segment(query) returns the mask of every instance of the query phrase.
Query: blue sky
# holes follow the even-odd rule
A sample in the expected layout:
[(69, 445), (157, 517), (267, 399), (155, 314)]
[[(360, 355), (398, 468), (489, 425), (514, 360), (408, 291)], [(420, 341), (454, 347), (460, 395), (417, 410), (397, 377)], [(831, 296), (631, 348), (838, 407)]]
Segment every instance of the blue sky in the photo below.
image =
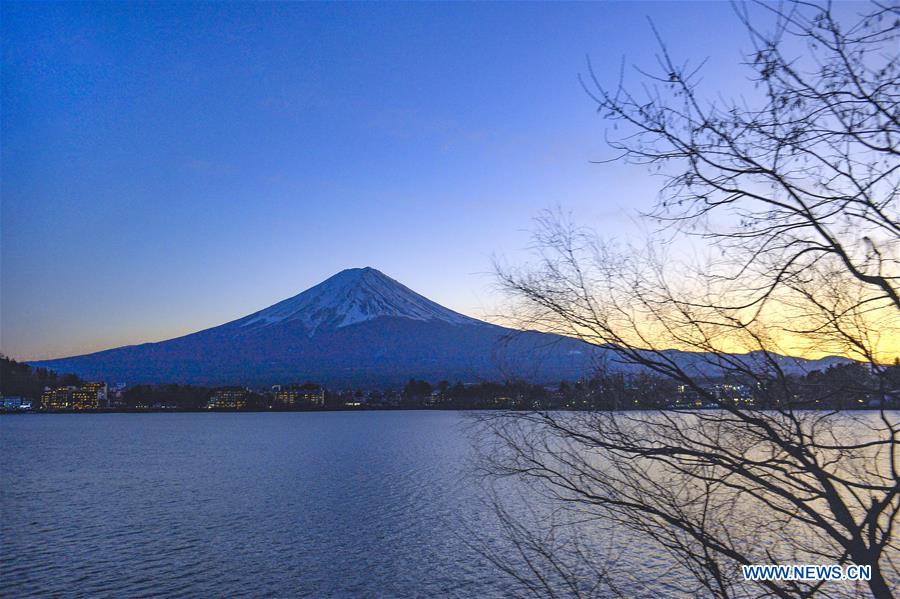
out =
[(727, 3), (459, 4), (163, 4), (2, 3), (2, 260), (0, 274), (0, 350), (17, 358), (48, 358), (176, 336), (234, 319), (302, 291), (343, 268), (372, 265), (447, 307), (478, 317), (497, 311), (490, 269), (495, 254), (515, 261), (528, 245), (533, 216), (559, 204), (602, 233), (626, 238), (635, 233), (634, 212), (652, 202), (659, 184), (644, 168), (590, 162), (611, 156), (603, 141), (606, 125), (577, 81), (589, 55), (602, 80), (614, 81), (621, 63), (653, 66), (656, 47), (646, 18), (651, 16), (676, 56), (698, 60), (709, 57), (703, 85), (728, 94), (746, 85), (737, 64), (748, 44)]

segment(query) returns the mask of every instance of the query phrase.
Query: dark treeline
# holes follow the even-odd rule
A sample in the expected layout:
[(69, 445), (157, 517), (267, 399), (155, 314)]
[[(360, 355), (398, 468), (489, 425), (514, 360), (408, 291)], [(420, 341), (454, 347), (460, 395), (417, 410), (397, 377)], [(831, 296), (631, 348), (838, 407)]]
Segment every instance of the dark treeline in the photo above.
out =
[[(627, 410), (716, 407), (699, 401), (695, 393), (678, 387), (673, 381), (648, 373), (626, 375), (619, 373), (603, 373), (585, 381), (564, 381), (548, 387), (520, 381), (468, 383), (442, 381), (434, 383), (412, 378), (399, 390), (325, 389), (323, 408), (328, 409), (447, 409), (580, 410)], [(900, 386), (900, 366), (887, 368), (888, 376), (875, 377), (863, 364), (849, 363), (795, 377), (785, 384), (767, 386), (733, 377), (709, 380), (709, 388), (715, 390), (721, 404), (734, 403), (750, 408), (766, 409), (786, 407), (816, 409), (862, 409), (882, 406), (898, 407), (898, 390)], [(138, 385), (124, 391), (124, 407), (136, 409), (149, 408), (204, 409), (208, 401), (220, 388), (173, 385)], [(282, 409), (269, 392), (248, 390), (242, 410)], [(300, 404), (293, 409), (311, 409), (312, 406)]]
[(198, 410), (206, 408), (207, 403), (214, 393), (214, 389), (205, 387), (174, 384), (165, 384), (161, 385), (137, 385), (126, 389), (122, 394), (122, 406), (131, 409), (143, 409), (167, 407), (185, 410)]
[[(672, 381), (648, 372), (628, 375), (621, 373), (600, 372), (589, 380), (561, 382), (547, 387), (520, 381), (467, 383), (442, 381), (435, 383), (412, 379), (398, 390), (326, 389), (321, 406), (300, 402), (291, 406), (282, 405), (271, 390), (172, 384), (136, 385), (109, 395), (115, 407), (128, 410), (166, 409), (177, 410), (204, 410), (215, 395), (225, 389), (242, 390), (239, 410), (334, 409), (430, 409), (596, 410), (601, 411), (618, 410), (715, 407), (692, 390), (680, 387)], [(750, 408), (765, 409), (786, 407), (817, 409), (861, 409), (875, 407), (899, 407), (900, 366), (895, 365), (886, 369), (887, 376), (874, 376), (866, 366), (858, 363), (848, 363), (813, 372), (768, 386), (759, 382), (732, 377), (708, 380), (707, 388), (714, 391), (720, 404), (736, 404)], [(44, 388), (84, 384), (83, 380), (72, 374), (59, 374), (1, 357), (0, 362), (0, 393), (5, 396), (22, 396), (39, 402)]]
[(45, 387), (80, 386), (84, 381), (74, 374), (59, 374), (43, 368), (33, 368), (26, 364), (21, 363), (0, 354), (0, 395), (7, 396), (20, 396), (32, 399), (38, 399)]

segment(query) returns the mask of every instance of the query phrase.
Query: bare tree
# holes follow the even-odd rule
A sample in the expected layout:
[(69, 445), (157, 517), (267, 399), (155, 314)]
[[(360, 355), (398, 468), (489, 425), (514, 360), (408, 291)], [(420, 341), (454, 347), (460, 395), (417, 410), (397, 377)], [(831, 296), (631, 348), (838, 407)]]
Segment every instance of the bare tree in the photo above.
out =
[[(775, 31), (766, 34), (752, 23), (745, 4), (737, 9), (756, 51), (747, 60), (764, 99), (758, 107), (749, 107), (745, 100), (711, 104), (697, 96), (698, 69), (676, 64), (662, 43), (659, 74), (648, 74), (643, 98), (631, 94), (621, 81), (612, 90), (599, 82), (592, 69), (585, 86), (606, 118), (615, 121), (627, 133), (609, 142), (626, 161), (674, 167), (654, 216), (675, 223), (696, 225), (703, 216), (725, 213), (734, 218), (725, 229), (704, 230), (700, 233), (734, 249), (744, 257), (729, 264), (732, 277), (758, 276), (769, 285), (760, 285), (751, 300), (761, 303), (780, 282), (825, 258), (835, 259), (846, 272), (865, 285), (876, 288), (895, 308), (900, 309), (898, 290), (898, 202), (900, 139), (900, 58), (898, 54), (900, 7), (876, 3), (856, 24), (843, 25), (835, 19), (829, 5), (793, 1), (785, 11), (762, 3), (756, 5), (775, 13)], [(801, 42), (800, 49), (784, 41)], [(785, 55), (793, 47), (798, 56)]]
[[(524, 323), (603, 346), (625, 364), (662, 375), (718, 409), (703, 412), (501, 413), (481, 417), (490, 441), (482, 463), (488, 473), (530, 482), (585, 521), (614, 521), (670, 557), (691, 580), (685, 590), (724, 597), (770, 595), (782, 597), (854, 594), (864, 590), (878, 597), (891, 597), (900, 581), (900, 548), (893, 532), (900, 505), (900, 418), (885, 407), (896, 394), (894, 373), (884, 359), (883, 342), (900, 333), (900, 222), (898, 216), (900, 113), (899, 6), (875, 3), (853, 24), (840, 23), (829, 6), (795, 1), (785, 7), (763, 4), (753, 6), (775, 17), (771, 33), (758, 28), (745, 5), (735, 7), (755, 48), (747, 63), (760, 92), (759, 101), (709, 102), (699, 94), (697, 69), (676, 63), (660, 41), (659, 74), (646, 73), (640, 98), (623, 81), (609, 89), (591, 72), (585, 83), (604, 117), (616, 123), (619, 136), (609, 141), (622, 160), (653, 165), (668, 177), (657, 206), (647, 217), (663, 224), (663, 233), (701, 236), (721, 251), (719, 256), (699, 266), (678, 263), (666, 255), (664, 242), (618, 249), (556, 214), (541, 219), (536, 238), (537, 262), (516, 269), (498, 268), (501, 284), (517, 300)], [(864, 362), (878, 379), (877, 411), (806, 410), (799, 402), (797, 365), (784, 355), (800, 338), (822, 353), (839, 353)], [(738, 566), (759, 563), (854, 563), (872, 566), (872, 577), (863, 588), (823, 582), (743, 582)], [(754, 405), (722, 400), (713, 384), (729, 377), (753, 387)], [(577, 586), (570, 594), (592, 594)]]

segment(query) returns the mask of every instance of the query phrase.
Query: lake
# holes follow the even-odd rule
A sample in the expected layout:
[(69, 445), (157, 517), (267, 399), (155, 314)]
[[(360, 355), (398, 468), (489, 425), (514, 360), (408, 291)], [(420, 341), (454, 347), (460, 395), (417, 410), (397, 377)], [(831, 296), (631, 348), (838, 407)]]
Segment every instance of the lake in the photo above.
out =
[(374, 596), (487, 596), (504, 594), (505, 581), (465, 544), (459, 523), (460, 516), (476, 524), (489, 513), (478, 501), (477, 485), (467, 484), (471, 453), (464, 415), (452, 412), (323, 412), (315, 413), (270, 413), (78, 414), (5, 416), (0, 421), (3, 457), (2, 484), (2, 594), (15, 597), (77, 594), (93, 596)]
[[(384, 597), (506, 597), (519, 588), (470, 546), (486, 542), (497, 555), (516, 556), (473, 472), (476, 460), (469, 414), (449, 411), (364, 411), (350, 412), (76, 414), (0, 416), (0, 447), (3, 457), (0, 510), (0, 596), (185, 597), (237, 596)], [(577, 545), (597, 557), (592, 564), (616, 563), (616, 583), (628, 596), (692, 596), (682, 575), (673, 578), (671, 557), (639, 536), (614, 528), (605, 520), (589, 520), (572, 531)], [(504, 479), (498, 488), (505, 504), (521, 522), (541, 525), (561, 515), (533, 489)], [(851, 433), (858, 434), (861, 420), (877, 418), (876, 413), (845, 419)], [(849, 584), (833, 583), (828, 591), (853, 596), (859, 589)], [(561, 552), (572, 547), (571, 539), (559, 538)], [(758, 542), (772, 547), (778, 535)]]

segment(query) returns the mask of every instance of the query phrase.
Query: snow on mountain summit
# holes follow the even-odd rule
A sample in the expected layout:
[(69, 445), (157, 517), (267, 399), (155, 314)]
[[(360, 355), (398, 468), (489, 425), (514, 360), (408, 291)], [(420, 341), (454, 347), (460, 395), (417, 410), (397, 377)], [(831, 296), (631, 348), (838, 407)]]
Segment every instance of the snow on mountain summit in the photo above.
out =
[(392, 317), (423, 321), (440, 321), (456, 325), (482, 325), (486, 323), (450, 310), (418, 294), (374, 268), (367, 267), (344, 270), (315, 286), (303, 292), (235, 322), (240, 327), (263, 327), (282, 322), (300, 322), (311, 335), (321, 328), (338, 328), (383, 317)]

